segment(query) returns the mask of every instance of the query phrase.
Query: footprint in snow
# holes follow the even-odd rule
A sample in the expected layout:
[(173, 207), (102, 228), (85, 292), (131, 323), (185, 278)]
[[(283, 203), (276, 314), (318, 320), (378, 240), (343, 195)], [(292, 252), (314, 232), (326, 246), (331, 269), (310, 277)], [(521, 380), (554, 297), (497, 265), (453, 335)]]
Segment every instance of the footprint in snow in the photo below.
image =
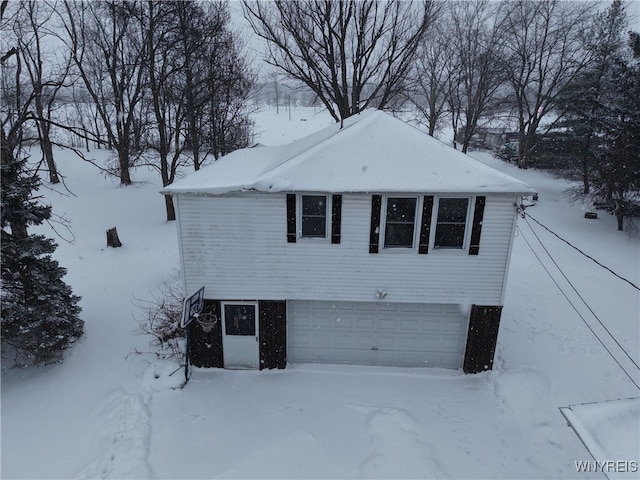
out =
[(98, 447), (96, 457), (88, 463), (84, 469), (75, 476), (79, 479), (131, 479), (152, 478), (153, 474), (147, 459), (149, 451), (150, 423), (150, 416), (147, 402), (141, 394), (130, 394), (119, 390), (112, 393), (100, 408), (96, 415), (104, 420), (98, 441)]
[(366, 423), (369, 436), (369, 455), (360, 463), (360, 472), (364, 478), (447, 478), (436, 458), (434, 448), (421, 437), (419, 425), (413, 416), (406, 410), (388, 407), (367, 407), (359, 406), (355, 409), (368, 412)]

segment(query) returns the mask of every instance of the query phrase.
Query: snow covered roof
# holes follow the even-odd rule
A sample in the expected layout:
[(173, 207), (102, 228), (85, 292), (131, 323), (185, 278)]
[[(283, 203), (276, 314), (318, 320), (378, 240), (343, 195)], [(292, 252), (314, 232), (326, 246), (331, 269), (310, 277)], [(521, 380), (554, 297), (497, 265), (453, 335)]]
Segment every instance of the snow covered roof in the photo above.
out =
[(384, 112), (377, 110), (367, 110), (344, 121), (342, 129), (338, 123), (287, 145), (268, 147), (259, 145), (235, 151), (164, 188), (160, 193), (167, 194), (193, 193), (198, 194), (219, 194), (242, 191), (282, 192), (305, 191), (338, 193), (340, 192), (425, 192), (440, 193), (463, 192), (482, 193), (487, 192), (532, 194), (535, 190), (527, 184), (494, 169), (448, 146)]
[(609, 478), (637, 478), (637, 465), (640, 448), (638, 429), (640, 417), (640, 397), (577, 405), (559, 409), (595, 460), (603, 462), (610, 461), (620, 461), (618, 465), (609, 467), (609, 472), (603, 467), (603, 472)]

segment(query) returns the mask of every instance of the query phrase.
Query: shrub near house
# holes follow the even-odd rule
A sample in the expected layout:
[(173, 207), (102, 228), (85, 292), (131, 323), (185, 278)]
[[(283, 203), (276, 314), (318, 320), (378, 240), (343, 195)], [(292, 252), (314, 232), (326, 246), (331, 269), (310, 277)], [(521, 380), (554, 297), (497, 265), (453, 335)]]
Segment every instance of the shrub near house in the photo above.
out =
[(185, 288), (188, 293), (205, 285), (205, 310), (221, 320), (209, 334), (195, 326), (191, 362), (201, 366), (236, 368), (284, 368), (288, 362), (306, 362), (463, 368), (467, 373), (491, 369), (504, 295), (506, 277), (519, 198), (534, 193), (532, 187), (488, 167), (378, 110), (365, 112), (288, 145), (242, 149), (165, 188), (161, 193), (173, 196), (177, 203), (179, 240)]

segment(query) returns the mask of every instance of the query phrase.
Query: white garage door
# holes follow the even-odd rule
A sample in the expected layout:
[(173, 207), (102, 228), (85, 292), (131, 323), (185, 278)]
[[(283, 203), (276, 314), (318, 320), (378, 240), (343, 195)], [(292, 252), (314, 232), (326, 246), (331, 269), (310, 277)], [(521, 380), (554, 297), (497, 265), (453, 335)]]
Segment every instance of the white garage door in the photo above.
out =
[(430, 366), (452, 368), (462, 368), (468, 324), (468, 320), (456, 305), (410, 304), (318, 301), (289, 301), (287, 318), (288, 330), (288, 361), (294, 363), (340, 363), (395, 366)]

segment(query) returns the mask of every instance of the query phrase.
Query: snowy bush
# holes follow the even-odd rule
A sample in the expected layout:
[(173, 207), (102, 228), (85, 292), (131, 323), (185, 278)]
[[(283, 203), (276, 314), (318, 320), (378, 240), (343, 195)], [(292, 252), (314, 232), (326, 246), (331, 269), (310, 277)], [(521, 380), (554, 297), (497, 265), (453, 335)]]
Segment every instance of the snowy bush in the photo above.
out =
[(180, 363), (184, 361), (184, 352), (183, 341), (185, 337), (185, 331), (180, 325), (183, 310), (184, 296), (181, 288), (165, 281), (159, 288), (159, 292), (151, 294), (151, 300), (137, 300), (137, 305), (143, 313), (137, 319), (139, 326), (135, 333), (141, 335), (151, 335), (150, 346), (156, 350), (149, 352), (144, 352), (134, 349), (133, 354), (153, 354), (159, 359), (169, 359)]

